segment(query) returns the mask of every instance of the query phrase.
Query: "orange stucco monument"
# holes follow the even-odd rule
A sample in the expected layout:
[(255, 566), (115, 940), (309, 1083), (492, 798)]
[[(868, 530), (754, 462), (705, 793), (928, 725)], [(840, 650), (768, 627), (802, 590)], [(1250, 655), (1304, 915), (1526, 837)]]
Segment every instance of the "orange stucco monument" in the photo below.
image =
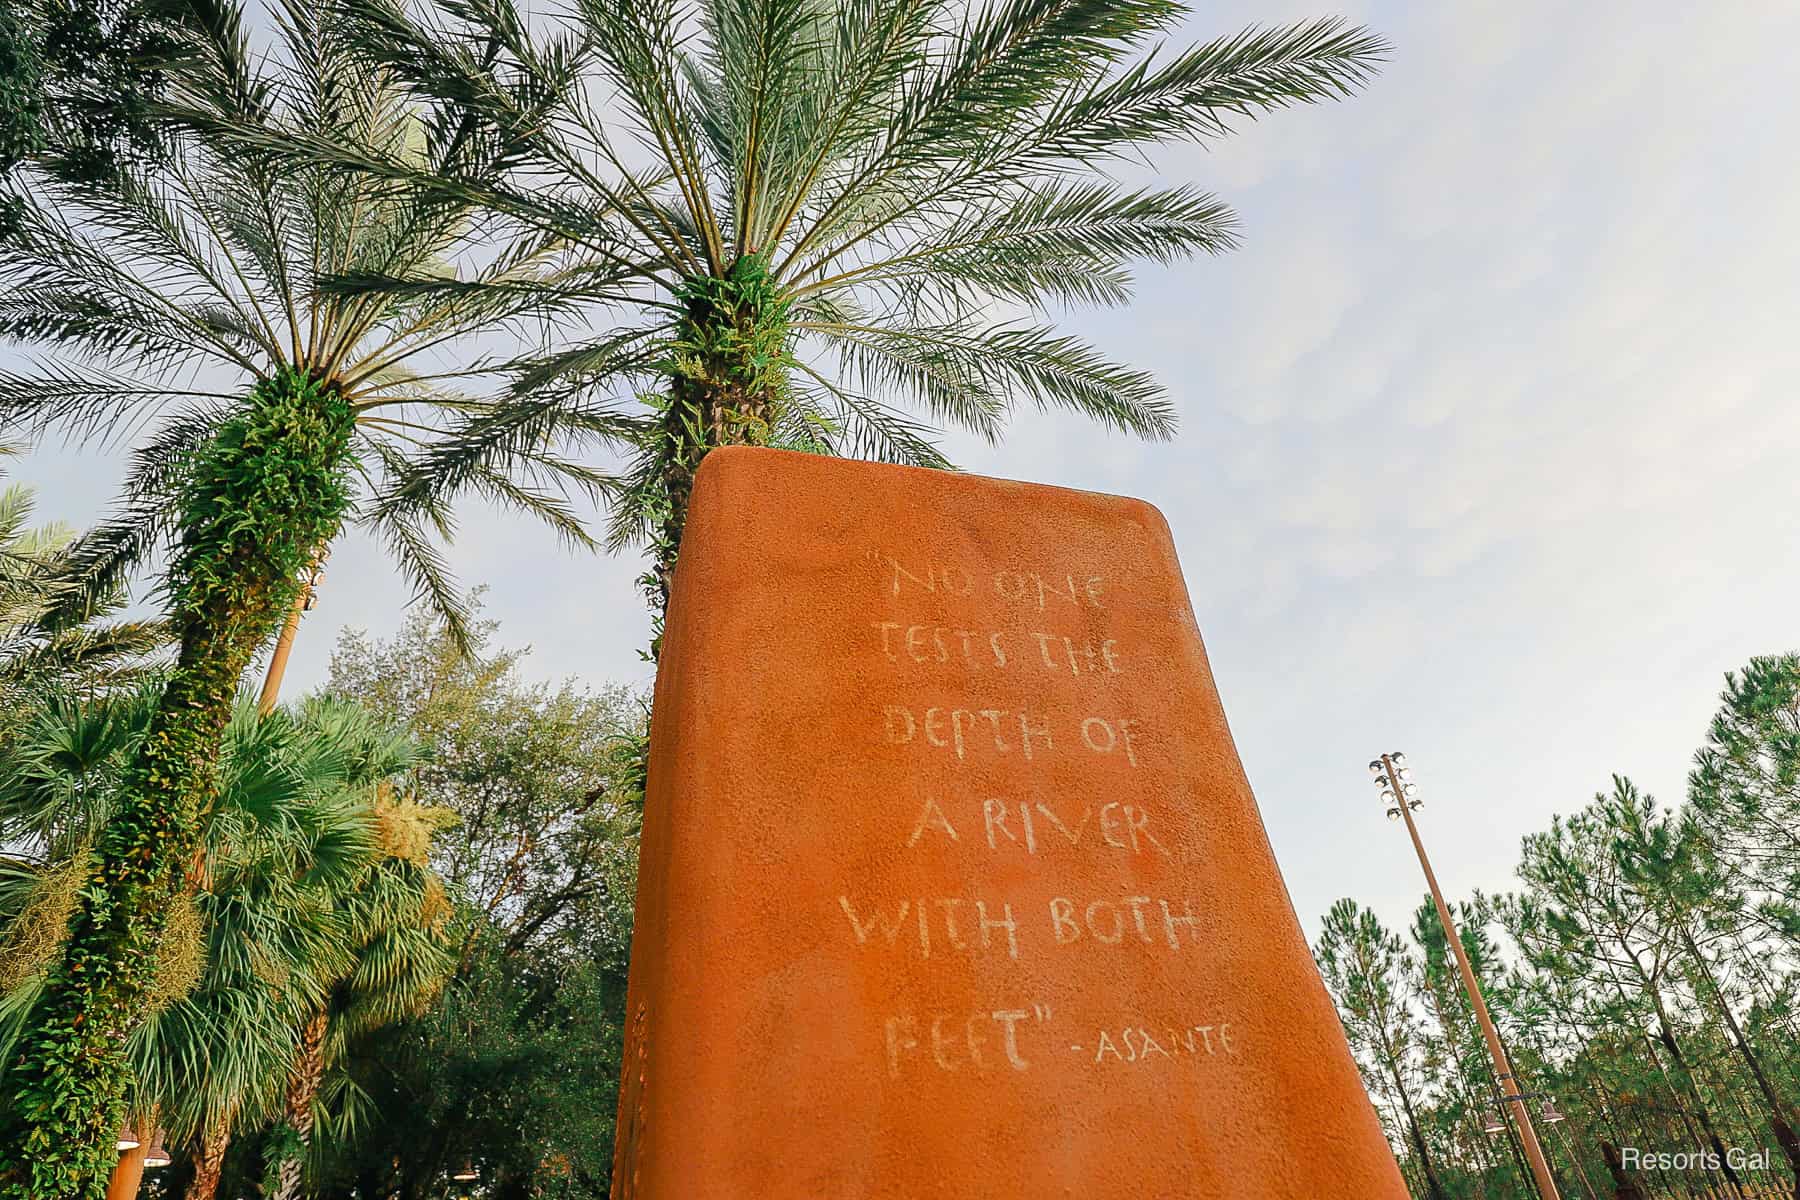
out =
[(706, 458), (693, 495), (657, 678), (613, 1197), (617, 1200), (1402, 1200), (1407, 1194), (1296, 921), (1225, 721), (1165, 521), (1144, 502), (1019, 483), (763, 450), (728, 449)]

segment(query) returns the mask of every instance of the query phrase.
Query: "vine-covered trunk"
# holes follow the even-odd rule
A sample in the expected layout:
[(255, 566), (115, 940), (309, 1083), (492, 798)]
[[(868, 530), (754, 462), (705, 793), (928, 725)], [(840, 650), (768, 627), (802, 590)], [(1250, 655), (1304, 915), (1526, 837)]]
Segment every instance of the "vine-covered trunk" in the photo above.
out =
[(666, 610), (695, 475), (706, 453), (723, 445), (769, 445), (785, 412), (788, 364), (789, 306), (758, 256), (744, 256), (723, 276), (698, 276), (685, 281), (677, 294), (683, 308), (666, 365), (670, 383), (656, 435), (654, 496), (646, 498), (652, 544), (651, 569), (642, 582), (652, 601), (660, 644), (661, 615)]
[(256, 386), (245, 408), (196, 459), (181, 501), (177, 551), (170, 569), (171, 616), (180, 632), (179, 657), (144, 739), (124, 776), (118, 808), (103, 831), (62, 951), (46, 974), (44, 990), (17, 1044), (6, 1078), (13, 1100), (1, 1118), (0, 1200), (99, 1200), (112, 1167), (130, 1079), (124, 1046), (152, 987), (164, 926), (198, 847), (200, 815), (217, 793), (217, 756), (241, 676), (286, 609), (308, 556), (337, 529), (349, 500), (345, 480), (354, 415), (339, 396), (286, 372)]
[(194, 1160), (194, 1174), (184, 1194), (184, 1200), (214, 1200), (221, 1180), (226, 1154), (231, 1141), (230, 1122), (225, 1119), (217, 1119), (210, 1123), (203, 1134), (201, 1144)]
[(276, 1157), (270, 1173), (274, 1186), (268, 1193), (270, 1200), (297, 1200), (300, 1194), (304, 1161), (310, 1148), (314, 1126), (314, 1104), (322, 1086), (324, 1071), (324, 1041), (327, 1030), (327, 1016), (319, 1011), (303, 1027), (295, 1064), (287, 1082), (282, 1129), (272, 1143), (272, 1152)]

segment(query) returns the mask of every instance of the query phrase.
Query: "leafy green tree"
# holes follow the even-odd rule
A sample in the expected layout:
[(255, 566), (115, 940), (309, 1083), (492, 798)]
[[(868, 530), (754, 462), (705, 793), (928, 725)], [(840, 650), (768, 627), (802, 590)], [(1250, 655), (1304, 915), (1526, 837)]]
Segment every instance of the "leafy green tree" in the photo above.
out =
[[(495, 148), (461, 121), (409, 105), (348, 50), (343, 28), (298, 3), (281, 10), (279, 56), (252, 56), (234, 8), (215, 9), (176, 88), (191, 118), (171, 132), (170, 160), (153, 172), (125, 166), (94, 180), (35, 164), (14, 180), (21, 227), (0, 267), (0, 336), (34, 345), (53, 344), (76, 356), (0, 375), (0, 413), (9, 427), (100, 429), (167, 416), (138, 452), (123, 511), (70, 550), (88, 595), (109, 590), (165, 541), (174, 543), (167, 588), (180, 653), (161, 706), (130, 770), (125, 800), (101, 838), (93, 877), (10, 1076), (20, 1097), (1, 1136), (27, 1153), (0, 1172), (0, 1196), (91, 1194), (100, 1187), (129, 1076), (121, 1048), (154, 977), (156, 944), (217, 787), (215, 759), (240, 676), (293, 600), (300, 578), (348, 519), (382, 536), (419, 589), (462, 630), (462, 609), (431, 539), (452, 529), (448, 501), (467, 490), (547, 521), (572, 542), (586, 538), (569, 504), (544, 486), (600, 487), (600, 477), (557, 456), (543, 432), (591, 433), (605, 426), (600, 416), (546, 419), (547, 404), (494, 403), (461, 393), (424, 361), (439, 345), (494, 323), (546, 311), (543, 296), (505, 298), (492, 289), (420, 300), (320, 290), (323, 277), (429, 269), (441, 278), (476, 222), (470, 207), (402, 182), (328, 168), (270, 164), (209, 130), (200, 115), (331, 139), (346, 146), (378, 146), (424, 172), (468, 177), (496, 167)], [(535, 277), (549, 251), (541, 240), (507, 249), (474, 272), (471, 283)]]
[(554, 687), (522, 681), (518, 665), (524, 652), (494, 647), (495, 624), (480, 622), (466, 654), (443, 625), (417, 612), (392, 641), (376, 642), (359, 633), (346, 633), (332, 657), (329, 692), (357, 699), (431, 750), (409, 773), (410, 790), (460, 818), (437, 844), (435, 861), (457, 899), (483, 914), (501, 940), (502, 953), (583, 954), (622, 966), (630, 939), (629, 910), (635, 890), (636, 835), (641, 805), (641, 744), (647, 713), (643, 698), (618, 685), (592, 692), (568, 682)]
[(519, 675), (520, 652), (496, 648), (492, 623), (473, 626), (473, 657), (439, 624), (418, 613), (388, 642), (347, 633), (333, 658), (330, 691), (358, 700), (407, 731), (428, 751), (406, 775), (409, 794), (455, 812), (461, 820), (434, 842), (433, 860), (458, 907), (453, 925), (459, 964), (439, 1004), (416, 1018), (351, 1042), (342, 1067), (354, 1086), (372, 1098), (359, 1137), (333, 1140), (321, 1165), (321, 1181), (345, 1192), (422, 1199), (440, 1194), (446, 1171), (467, 1155), (495, 1196), (589, 1196), (605, 1194), (610, 1170), (640, 806), (644, 701), (626, 690), (528, 684)]
[[(1420, 991), (1436, 1027), (1436, 1036), (1425, 1041), (1435, 1051), (1447, 1083), (1446, 1098), (1434, 1113), (1464, 1156), (1475, 1164), (1475, 1189), (1460, 1194), (1490, 1196), (1490, 1186), (1506, 1188), (1505, 1195), (1530, 1185), (1523, 1169), (1501, 1167), (1485, 1131), (1488, 1116), (1498, 1112), (1490, 1056), (1462, 984), (1434, 903), (1427, 897), (1415, 911), (1410, 936), (1418, 951)], [(1498, 957), (1485, 932), (1484, 916), (1473, 904), (1452, 905), (1452, 913), (1472, 965), (1487, 994), (1486, 967)], [(1489, 995), (1490, 1008), (1497, 997)]]
[[(593, 273), (550, 285), (558, 298), (582, 299), (613, 325), (521, 374), (520, 390), (542, 396), (640, 383), (651, 408), (612, 530), (615, 545), (647, 537), (653, 550), (645, 588), (664, 607), (696, 468), (715, 445), (772, 445), (944, 467), (931, 427), (949, 423), (997, 440), (1017, 405), (1074, 410), (1113, 430), (1166, 438), (1175, 416), (1160, 386), (1042, 319), (1051, 307), (1127, 301), (1132, 260), (1170, 262), (1235, 245), (1235, 218), (1220, 200), (1190, 187), (1124, 187), (1102, 173), (1172, 140), (1223, 138), (1235, 123), (1278, 108), (1347, 96), (1366, 83), (1388, 49), (1379, 37), (1335, 20), (1241, 32), (1158, 58), (1148, 48), (1188, 14), (1179, 0), (996, 0), (971, 7), (942, 0), (585, 0), (573, 8), (573, 33), (537, 40), (511, 0), (416, 12), (394, 0), (343, 0), (370, 29), (364, 44), (431, 98), (453, 100), (529, 167), (483, 188), (484, 203), (524, 227), (592, 254)], [(518, 78), (561, 98), (554, 107), (526, 110), (508, 84)], [(394, 271), (396, 294), (439, 290), (432, 280)], [(499, 48), (493, 62), (475, 62), (462, 46)], [(314, 144), (311, 153), (358, 163), (333, 145)]]
[(1684, 953), (1683, 965), (1693, 983), (1696, 999), (1715, 1012), (1762, 1098), (1771, 1131), (1793, 1170), (1796, 1200), (1800, 1200), (1800, 1140), (1790, 1123), (1791, 1104), (1782, 1096), (1757, 1051), (1746, 1036), (1715, 955), (1701, 944), (1729, 945), (1743, 906), (1733, 903), (1727, 872), (1716, 863), (1693, 823), (1660, 811), (1653, 798), (1638, 791), (1627, 778), (1617, 777), (1613, 794), (1603, 798), (1621, 868), (1645, 904), (1654, 906)]
[(1752, 913), (1773, 933), (1800, 947), (1800, 760), (1800, 653), (1753, 658), (1740, 672), (1728, 673), (1720, 704), (1689, 778), (1689, 812), (1716, 861), (1753, 900)]
[(318, 998), (302, 1000), (299, 1044), (287, 1074), (282, 1117), (268, 1143), (268, 1167), (264, 1192), (272, 1200), (293, 1200), (300, 1195), (307, 1160), (325, 1157), (314, 1136), (321, 1114), (336, 1120), (336, 1135), (347, 1138), (369, 1114), (351, 1108), (361, 1097), (338, 1086), (340, 1102), (335, 1111), (328, 1106), (328, 1073), (341, 1070), (353, 1040), (425, 1012), (437, 999), (455, 964), (450, 925), (452, 909), (440, 880), (430, 866), (431, 836), (443, 823), (444, 809), (423, 809), (411, 801), (385, 802), (378, 797), (374, 810), (381, 854), (353, 887), (334, 892), (329, 901), (339, 931), (331, 949), (343, 956), (342, 965), (325, 956), (308, 964)]
[(1374, 912), (1347, 898), (1335, 903), (1326, 915), (1314, 954), (1327, 986), (1336, 1001), (1352, 1048), (1366, 1065), (1365, 1078), (1383, 1091), (1390, 1085), (1403, 1113), (1430, 1199), (1443, 1200), (1445, 1195), (1422, 1124), (1414, 1088), (1407, 1085), (1421, 1038), (1420, 1023), (1405, 991), (1416, 970), (1403, 940), (1383, 927)]
[(1678, 979), (1680, 947), (1674, 933), (1637, 890), (1619, 861), (1603, 795), (1587, 810), (1566, 820), (1554, 819), (1549, 832), (1526, 837), (1519, 875), (1539, 900), (1519, 928), (1528, 954), (1544, 954), (1546, 963), (1581, 966), (1592, 973), (1596, 986), (1616, 993), (1624, 1011), (1646, 1015), (1671, 1069), (1667, 1074), (1682, 1101), (1682, 1116), (1695, 1124), (1696, 1141), (1718, 1155), (1728, 1183), (1739, 1186), (1735, 1168), (1728, 1163), (1719, 1124), (1695, 1071), (1691, 1048), (1684, 1045), (1673, 989)]
[[(1726, 692), (1690, 775), (1687, 804), (1666, 810), (1622, 776), (1584, 807), (1525, 838), (1516, 893), (1454, 905), (1465, 946), (1521, 1085), (1558, 1106), (1538, 1127), (1566, 1195), (1690, 1198), (1696, 1200), (1794, 1194), (1792, 1097), (1800, 1087), (1794, 996), (1800, 985), (1792, 912), (1794, 833), (1787, 820), (1800, 772), (1800, 655), (1763, 656), (1726, 677)], [(1445, 1194), (1517, 1196), (1524, 1171), (1510, 1172), (1467, 1131), (1492, 1081), (1450, 973), (1446, 942), (1429, 905), (1415, 912), (1412, 934), (1421, 954), (1417, 991), (1404, 970), (1395, 973), (1403, 1003), (1394, 1020), (1428, 1018), (1405, 1061), (1413, 1113)], [(1628, 1166), (1632, 1147), (1717, 1156), (1691, 1170)], [(1365, 1034), (1356, 1044), (1378, 1109), (1396, 1094)], [(1782, 1152), (1767, 1166), (1728, 1154), (1733, 1146)], [(1357, 1016), (1340, 995), (1348, 1028)]]
[(483, 1192), (491, 1196), (591, 1200), (608, 1194), (621, 1058), (622, 973), (591, 958), (502, 952), (495, 931), (484, 925), (440, 1003), (412, 1020), (359, 1041), (345, 1066), (355, 1087), (367, 1094), (370, 1118), (354, 1139), (337, 1140), (329, 1149), (320, 1179), (323, 1194), (377, 1196), (399, 1200), (435, 1200), (444, 1195), (447, 1174), (466, 1159), (481, 1171)]

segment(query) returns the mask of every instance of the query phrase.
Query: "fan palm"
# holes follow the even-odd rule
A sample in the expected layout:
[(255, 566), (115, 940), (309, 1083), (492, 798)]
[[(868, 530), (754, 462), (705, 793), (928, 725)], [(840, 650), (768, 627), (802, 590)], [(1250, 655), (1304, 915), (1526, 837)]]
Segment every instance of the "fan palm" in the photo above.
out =
[[(1113, 429), (1160, 439), (1175, 429), (1173, 407), (1150, 375), (1115, 363), (1047, 319), (1054, 306), (1126, 302), (1133, 259), (1167, 262), (1235, 245), (1235, 217), (1221, 200), (1189, 186), (1124, 186), (1102, 172), (1170, 140), (1222, 138), (1239, 117), (1350, 94), (1367, 80), (1387, 49), (1377, 36), (1334, 20), (1246, 31), (1166, 55), (1152, 45), (1189, 13), (1179, 0), (595, 0), (577, 0), (572, 36), (535, 40), (512, 0), (416, 8), (397, 0), (338, 0), (370, 29), (359, 45), (426, 95), (470, 114), (522, 169), (445, 186), (612, 269), (533, 285), (566, 300), (588, 299), (617, 316), (598, 336), (545, 357), (515, 381), (521, 393), (551, 398), (638, 381), (653, 405), (610, 531), (616, 546), (647, 536), (653, 565), (644, 582), (659, 610), (665, 603), (695, 470), (711, 447), (740, 442), (946, 467), (932, 430), (948, 423), (996, 440), (1017, 405), (1071, 409)], [(313, 139), (306, 154), (414, 179), (418, 173)], [(393, 296), (467, 295), (419, 273), (391, 272), (385, 284)], [(517, 79), (538, 81), (528, 94), (558, 97), (546, 107), (520, 104)], [(561, 86), (572, 70), (591, 86)]]
[[(31, 370), (0, 372), (0, 420), (9, 428), (115, 431), (161, 421), (137, 450), (122, 512), (70, 550), (88, 594), (111, 587), (166, 541), (173, 544), (168, 590), (181, 653), (155, 718), (137, 751), (117, 813), (98, 843), (93, 878), (11, 1073), (20, 1098), (0, 1136), (24, 1154), (0, 1171), (0, 1196), (79, 1194), (97, 1187), (120, 1111), (125, 1065), (120, 1049), (154, 973), (153, 950), (217, 783), (214, 760), (240, 676), (298, 590), (300, 576), (348, 518), (384, 539), (420, 591), (460, 630), (464, 613), (431, 540), (452, 530), (449, 500), (468, 490), (546, 521), (573, 543), (588, 538), (560, 488), (602, 488), (601, 477), (556, 455), (551, 444), (612, 431), (608, 413), (474, 397), (455, 386), (462, 373), (430, 369), (445, 343), (494, 324), (540, 317), (556, 305), (552, 293), (509, 288), (552, 271), (558, 246), (542, 236), (506, 245), (465, 270), (471, 292), (415, 299), (318, 288), (325, 276), (400, 272), (457, 278), (448, 257), (469, 245), (481, 222), (468, 204), (402, 181), (325, 168), (270, 165), (195, 123), (173, 129), (169, 161), (153, 173), (124, 168), (92, 183), (46, 168), (17, 178), (18, 230), (0, 264), (0, 337), (68, 352)], [(296, 4), (283, 10), (278, 60), (252, 58), (233, 8), (206, 10), (193, 73), (174, 84), (187, 112), (365, 149), (421, 173), (477, 178), (506, 164), (467, 120), (407, 104), (380, 72), (346, 52), (342, 27)]]
[[(356, 1124), (355, 1095), (341, 1099), (335, 1112), (327, 1113), (324, 1094), (329, 1073), (345, 1061), (351, 1040), (423, 1011), (438, 995), (454, 966), (447, 924), (452, 909), (442, 883), (429, 862), (432, 834), (454, 819), (450, 812), (399, 798), (384, 784), (373, 797), (376, 852), (370, 865), (347, 887), (334, 888), (328, 895), (343, 961), (320, 960), (299, 1006), (299, 1040), (286, 1072), (282, 1113), (270, 1146), (270, 1200), (292, 1200), (299, 1195), (302, 1172), (320, 1116), (330, 1115), (346, 1133)], [(393, 776), (409, 764), (382, 750), (401, 743), (367, 737), (373, 728), (363, 710), (340, 702), (314, 701), (312, 719), (341, 745), (363, 740), (383, 763), (383, 775)], [(349, 1085), (341, 1071), (335, 1080), (341, 1091)], [(190, 1194), (189, 1200), (209, 1200), (209, 1195)]]
[[(281, 1109), (274, 1136), (268, 1140), (270, 1200), (292, 1200), (300, 1194), (302, 1174), (308, 1159), (317, 1157), (320, 1121), (328, 1121), (339, 1142), (352, 1136), (368, 1103), (343, 1071), (354, 1039), (428, 1009), (454, 968), (447, 923), (451, 910), (439, 879), (426, 863), (408, 858), (392, 844), (383, 844), (385, 856), (351, 891), (337, 897), (337, 914), (347, 930), (341, 948), (347, 956), (346, 966), (328, 976), (326, 994), (303, 1015), (298, 1043), (286, 1071)], [(388, 819), (427, 836), (433, 827), (429, 809), (391, 812)], [(209, 1200), (209, 1194), (191, 1193), (188, 1200)]]
[[(262, 718), (240, 705), (225, 738), (219, 803), (207, 814), (195, 878), (202, 886), (164, 936), (164, 965), (147, 1019), (130, 1037), (134, 1114), (155, 1113), (174, 1139), (191, 1147), (196, 1169), (189, 1200), (212, 1196), (231, 1133), (281, 1116), (307, 1063), (317, 1058), (315, 1014), (328, 1009), (352, 1015), (339, 1026), (358, 1032), (412, 1010), (448, 971), (449, 955), (437, 913), (441, 887), (420, 859), (437, 812), (391, 801), (383, 781), (411, 766), (414, 748), (349, 703), (316, 701)], [(0, 837), (31, 846), (29, 856), (0, 860), (0, 1045), (12, 1038), (42, 983), (42, 973), (94, 840), (117, 801), (121, 769), (149, 722), (153, 696), (126, 701), (51, 701), (3, 762), (9, 782), (0, 793)]]

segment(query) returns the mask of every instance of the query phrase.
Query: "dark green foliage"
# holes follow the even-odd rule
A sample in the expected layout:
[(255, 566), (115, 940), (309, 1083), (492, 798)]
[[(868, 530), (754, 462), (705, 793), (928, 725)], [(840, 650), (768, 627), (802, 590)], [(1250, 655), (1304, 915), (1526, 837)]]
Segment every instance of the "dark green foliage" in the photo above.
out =
[(466, 1154), (479, 1166), (489, 1196), (596, 1198), (607, 1194), (620, 1067), (625, 981), (623, 962), (565, 961), (507, 953), (490, 931), (472, 948), (456, 983), (431, 1013), (359, 1043), (350, 1072), (378, 1115), (365, 1136), (333, 1156), (320, 1192), (339, 1196), (359, 1184), (363, 1194), (422, 1200), (442, 1196), (445, 1173)]
[(283, 373), (257, 387), (241, 415), (228, 422), (197, 463), (183, 501), (178, 555), (171, 577), (171, 607), (180, 636), (180, 656), (150, 727), (126, 773), (119, 808), (103, 830), (61, 960), (55, 964), (5, 1077), (12, 1096), (0, 1142), (23, 1153), (0, 1174), (0, 1198), (95, 1197), (104, 1189), (129, 1076), (123, 1045), (152, 986), (163, 927), (198, 844), (198, 814), (217, 792), (217, 757), (240, 677), (293, 597), (301, 568), (334, 532), (343, 515), (351, 415), (341, 399), (297, 375)]
[[(173, 0), (0, 0), (0, 176), (25, 159), (48, 154), (59, 174), (96, 179), (123, 165), (155, 155), (162, 138), (151, 110), (165, 90), (179, 44), (176, 34), (184, 19), (184, 7)], [(9, 232), (17, 202), (0, 195), (0, 233)]]
[(1720, 705), (1689, 779), (1690, 811), (1713, 858), (1739, 886), (1758, 898), (1751, 914), (1757, 922), (1790, 945), (1800, 945), (1800, 653), (1754, 658), (1739, 671), (1728, 674)]
[[(331, 687), (404, 727), (429, 751), (407, 777), (418, 799), (453, 810), (463, 819), (436, 840), (433, 859), (458, 905), (459, 969), (432, 1011), (354, 1041), (344, 1063), (343, 1091), (365, 1093), (372, 1100), (355, 1135), (325, 1137), (319, 1175), (321, 1193), (423, 1199), (443, 1196), (444, 1172), (463, 1154), (475, 1159), (489, 1197), (597, 1197), (607, 1194), (616, 1103), (641, 793), (642, 699), (627, 692), (533, 685), (518, 678), (518, 653), (491, 646), (492, 625), (474, 626), (478, 660), (461, 656), (448, 633), (419, 616), (390, 642), (348, 635), (333, 658)], [(226, 1183), (254, 1184), (252, 1160), (240, 1159)]]
[(664, 370), (669, 378), (668, 394), (655, 401), (660, 413), (649, 449), (661, 487), (644, 495), (646, 523), (652, 534), (652, 569), (642, 580), (658, 620), (666, 607), (695, 472), (709, 449), (725, 445), (768, 445), (788, 419), (790, 404), (789, 373), (795, 364), (789, 350), (791, 302), (771, 278), (765, 259), (749, 254), (737, 260), (723, 277), (696, 275), (684, 279), (675, 291), (683, 313), (674, 326)]

